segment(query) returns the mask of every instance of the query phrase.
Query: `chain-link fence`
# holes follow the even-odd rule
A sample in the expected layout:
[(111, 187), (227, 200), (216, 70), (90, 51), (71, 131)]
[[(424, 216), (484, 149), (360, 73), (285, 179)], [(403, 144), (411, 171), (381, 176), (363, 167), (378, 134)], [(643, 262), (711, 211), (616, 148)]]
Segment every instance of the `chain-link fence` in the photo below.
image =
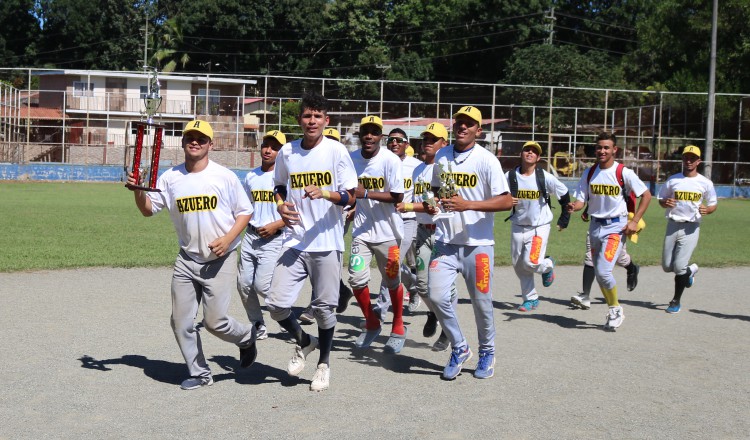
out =
[[(534, 139), (544, 147), (545, 165), (564, 176), (577, 177), (593, 162), (594, 138), (601, 131), (615, 131), (621, 153), (619, 159), (636, 169), (643, 180), (660, 182), (679, 168), (680, 149), (689, 143), (704, 147), (707, 111), (707, 94), (691, 93), (490, 84), (310, 78), (172, 73), (162, 78), (162, 102), (155, 120), (164, 126), (164, 148), (161, 156), (163, 163), (181, 163), (183, 156), (180, 146), (181, 129), (187, 121), (196, 118), (211, 121), (216, 134), (212, 159), (232, 168), (250, 168), (258, 165), (257, 145), (262, 133), (273, 128), (283, 130), (290, 140), (302, 135), (296, 121), (299, 97), (309, 90), (324, 94), (330, 101), (330, 126), (338, 129), (350, 150), (359, 147), (356, 135), (362, 116), (373, 114), (383, 117), (387, 130), (397, 127), (404, 129), (418, 153), (421, 146), (419, 135), (428, 122), (441, 121), (450, 129), (452, 114), (463, 105), (477, 106), (483, 114), (483, 132), (479, 143), (496, 154), (507, 168), (515, 164), (523, 142)], [(142, 117), (145, 73), (129, 72), (23, 70), (5, 71), (25, 80), (23, 86), (0, 84), (0, 162), (23, 164), (38, 162), (84, 165), (123, 165), (127, 150), (135, 145), (136, 124)], [(750, 95), (717, 94), (711, 177), (718, 184), (747, 185), (750, 181), (750, 126), (745, 116)], [(147, 133), (144, 144), (150, 145), (152, 135)]]

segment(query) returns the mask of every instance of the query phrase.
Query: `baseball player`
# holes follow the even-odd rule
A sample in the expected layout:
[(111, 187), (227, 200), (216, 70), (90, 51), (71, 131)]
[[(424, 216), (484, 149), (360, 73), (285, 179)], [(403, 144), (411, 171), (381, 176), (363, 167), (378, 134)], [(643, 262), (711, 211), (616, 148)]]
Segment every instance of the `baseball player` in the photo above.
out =
[(368, 284), (370, 280), (370, 262), (374, 256), (390, 295), (394, 314), (391, 333), (385, 347), (386, 352), (399, 353), (403, 347), (407, 330), (403, 322), (403, 288), (400, 275), (400, 244), (404, 237), (403, 219), (394, 206), (403, 200), (404, 194), (401, 159), (389, 150), (380, 148), (383, 124), (378, 116), (365, 116), (361, 121), (359, 133), (361, 149), (350, 153), (358, 176), (359, 184), (355, 192), (357, 203), (353, 223), (349, 268), (349, 282), (366, 321), (365, 328), (354, 344), (360, 348), (368, 348), (381, 332), (381, 323), (378, 314), (371, 305)]
[[(352, 203), (357, 182), (356, 173), (348, 152), (342, 144), (322, 135), (329, 120), (327, 99), (321, 95), (310, 93), (303, 95), (300, 104), (299, 124), (303, 131), (303, 137), (284, 145), (278, 154), (274, 171), (275, 197), (278, 211), (287, 226), (281, 253), (274, 272), (266, 304), (272, 317), (295, 338), (296, 344), (294, 354), (287, 367), (288, 374), (298, 376), (304, 368), (307, 356), (319, 346), (320, 356), (310, 387), (313, 392), (328, 389), (330, 382), (330, 353), (337, 319), (334, 310), (338, 304), (341, 273), (341, 260), (344, 248), (342, 207)], [(315, 293), (312, 304), (318, 328), (318, 338), (304, 332), (293, 313), (292, 308), (307, 276)]]
[(604, 326), (605, 330), (613, 330), (619, 327), (624, 319), (623, 310), (618, 301), (616, 281), (612, 273), (615, 264), (622, 250), (624, 237), (639, 232), (639, 223), (649, 204), (651, 197), (649, 190), (631, 169), (625, 167), (622, 172), (625, 189), (640, 198), (636, 211), (629, 219), (625, 198), (617, 176), (618, 163), (614, 160), (617, 153), (616, 137), (613, 133), (602, 132), (597, 136), (596, 155), (597, 161), (593, 173), (589, 179), (588, 171), (584, 172), (580, 180), (576, 194), (576, 201), (570, 203), (567, 208), (569, 212), (582, 210), (588, 200), (588, 213), (591, 219), (589, 230), (595, 274), (601, 290), (609, 307)]
[[(255, 328), (251, 325), (244, 325), (227, 314), (237, 275), (237, 255), (235, 250), (239, 243), (243, 229), (247, 226), (254, 209), (235, 173), (208, 159), (208, 154), (213, 145), (213, 129), (208, 122), (195, 120), (188, 123), (183, 131), (182, 146), (186, 162), (164, 172), (157, 182), (158, 193), (134, 190), (135, 204), (144, 216), (149, 217), (164, 209), (168, 209), (178, 237), (180, 251), (175, 261), (171, 287), (172, 307), (171, 324), (178, 344), (188, 368), (190, 377), (181, 383), (181, 388), (187, 390), (213, 384), (212, 375), (204, 356), (199, 333), (194, 320), (202, 302), (204, 313), (203, 324), (208, 331), (223, 340), (239, 346), (241, 367), (249, 367), (257, 357)], [(129, 186), (137, 183), (130, 172), (127, 179)]]
[[(402, 216), (404, 228), (404, 237), (401, 242), (400, 249), (400, 254), (403, 261), (401, 265), (401, 279), (404, 286), (404, 301), (408, 302), (407, 310), (412, 313), (417, 310), (421, 302), (419, 295), (411, 295), (410, 291), (414, 289), (415, 281), (415, 261), (413, 245), (417, 228), (416, 215), (413, 210), (405, 211), (405, 202), (412, 202), (414, 191), (412, 176), (415, 168), (422, 163), (419, 159), (406, 155), (406, 148), (408, 141), (406, 134), (401, 128), (395, 128), (389, 133), (386, 144), (389, 150), (395, 154), (401, 159), (402, 169), (402, 175), (404, 179), (404, 200), (396, 205), (396, 209)], [(377, 305), (375, 309), (380, 312), (381, 321), (383, 321), (391, 302), (385, 282), (382, 281)]]
[(698, 268), (697, 264), (688, 264), (697, 245), (703, 216), (711, 214), (717, 209), (717, 196), (712, 181), (697, 172), (701, 161), (701, 151), (697, 146), (689, 145), (684, 148), (682, 155), (683, 171), (669, 177), (658, 193), (658, 199), (660, 206), (666, 209), (667, 224), (662, 257), (662, 267), (665, 272), (674, 272), (674, 295), (665, 312), (672, 314), (680, 313), (681, 305), (681, 297), (685, 289), (693, 285)]
[(286, 136), (278, 130), (271, 130), (264, 135), (260, 149), (262, 161), (261, 166), (254, 169), (246, 175), (243, 186), (254, 207), (254, 214), (246, 230), (241, 246), (239, 271), (237, 281), (238, 289), (249, 320), (255, 326), (258, 341), (264, 339), (268, 336), (259, 301), (259, 295), (266, 296), (271, 284), (271, 279), (282, 245), (284, 223), (277, 211), (273, 195), (274, 184), (273, 179), (275, 162), (278, 152), (286, 142)]
[[(434, 219), (427, 211), (422, 203), (424, 197), (430, 197), (434, 163), (437, 152), (447, 144), (448, 133), (443, 124), (436, 122), (427, 126), (425, 131), (421, 133), (425, 161), (417, 166), (413, 173), (414, 194), (411, 203), (404, 203), (404, 211), (408, 212), (413, 210), (416, 214), (417, 225), (417, 235), (415, 241), (416, 276), (415, 287), (416, 294), (423, 299), (428, 309), (427, 319), (423, 329), (423, 336), (427, 338), (433, 337), (437, 331), (438, 321), (433, 305), (428, 296), (428, 266), (434, 247), (434, 237), (436, 228)], [(443, 351), (448, 349), (450, 345), (448, 338), (443, 330), (432, 347), (432, 351)], [(454, 308), (457, 306), (458, 296), (454, 283), (451, 290), (451, 301)]]
[[(590, 294), (591, 288), (595, 279), (595, 274), (591, 252), (591, 243), (588, 229), (586, 235), (586, 251), (584, 259), (584, 265), (582, 277), (582, 292), (571, 297), (571, 306), (585, 310), (590, 309)], [(623, 248), (617, 260), (616, 264), (621, 267), (625, 268), (627, 272), (627, 291), (633, 291), (636, 287), (638, 283), (639, 266), (633, 261), (631, 256), (627, 251), (627, 243), (623, 243)], [(587, 214), (582, 214), (582, 219), (586, 222), (590, 221)]]
[[(506, 173), (513, 195), (513, 214), (508, 218), (512, 220), (511, 253), (512, 264), (520, 282), (523, 302), (517, 309), (522, 312), (536, 310), (539, 305), (538, 294), (535, 287), (534, 278), (535, 273), (541, 274), (543, 285), (548, 288), (555, 279), (554, 269), (555, 263), (553, 258), (545, 256), (553, 216), (547, 194), (554, 194), (564, 208), (570, 201), (567, 187), (551, 174), (536, 166), (542, 154), (542, 148), (536, 141), (525, 142), (522, 148), (520, 166)], [(563, 230), (568, 226), (570, 214), (564, 209), (557, 223), (558, 230)], [(540, 189), (540, 184), (545, 186)]]
[[(437, 151), (431, 184), (441, 206), (448, 216), (436, 219), (435, 245), (429, 267), (428, 290), (436, 314), (453, 348), (442, 375), (443, 379), (453, 379), (459, 375), (463, 364), (472, 357), (472, 352), (460, 328), (455, 308), (452, 303), (451, 289), (459, 272), (463, 275), (473, 305), (479, 340), (479, 359), (474, 374), (475, 378), (491, 378), (494, 374), (495, 355), (494, 339), (495, 335), (492, 294), (492, 278), (494, 262), (494, 212), (512, 209), (512, 199), (502, 167), (494, 155), (476, 143), (476, 139), (481, 133), (481, 112), (474, 106), (464, 106), (455, 113), (453, 128), (455, 143)], [(424, 205), (432, 215), (438, 213), (436, 208), (425, 201)]]
[[(336, 309), (336, 313), (342, 313), (346, 310), (353, 295), (352, 290), (345, 284), (343, 280), (340, 280), (339, 289), (339, 298), (338, 305)], [(300, 313), (298, 320), (304, 324), (309, 324), (315, 321), (315, 318), (312, 312), (312, 303)], [(336, 129), (330, 128), (326, 128), (323, 132), (324, 136), (335, 141), (340, 141), (340, 134)], [(351, 220), (351, 215), (353, 211), (350, 206), (344, 206), (345, 228), (346, 233), (346, 225), (348, 225)], [(316, 295), (313, 290), (312, 296)]]

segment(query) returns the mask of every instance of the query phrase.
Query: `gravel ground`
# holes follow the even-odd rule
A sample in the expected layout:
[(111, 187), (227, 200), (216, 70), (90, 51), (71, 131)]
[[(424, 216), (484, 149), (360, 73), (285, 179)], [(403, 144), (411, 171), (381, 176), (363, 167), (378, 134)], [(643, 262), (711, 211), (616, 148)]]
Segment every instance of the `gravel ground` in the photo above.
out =
[[(426, 308), (406, 318), (409, 329), (407, 345), (399, 356), (383, 354), (389, 326), (368, 351), (353, 350), (361, 313), (354, 302), (339, 319), (332, 356), (331, 389), (320, 394), (308, 391), (317, 353), (299, 378), (289, 378), (284, 369), (294, 347), (268, 317), (271, 338), (259, 342), (259, 360), (249, 369), (236, 372), (238, 349), (204, 332), (204, 349), (217, 382), (213, 386), (187, 392), (178, 389), (187, 372), (169, 326), (171, 269), (96, 269), (0, 274), (0, 292), (5, 330), (1, 339), (0, 438), (272, 438), (277, 439), (352, 438), (746, 438), (750, 429), (750, 358), (747, 351), (750, 332), (750, 298), (745, 281), (750, 278), (750, 268), (701, 269), (692, 288), (683, 296), (683, 311), (676, 316), (663, 313), (672, 291), (672, 277), (657, 267), (642, 267), (639, 287), (633, 292), (620, 292), (627, 320), (615, 333), (602, 331), (606, 307), (600, 298), (587, 312), (568, 308), (568, 299), (580, 287), (581, 267), (560, 267), (554, 286), (544, 289), (540, 307), (535, 313), (516, 312), (518, 282), (511, 268), (497, 267), (494, 272), (497, 338), (496, 377), (484, 381), (472, 377), (476, 356), (458, 379), (448, 382), (438, 377), (449, 355), (431, 351), (432, 339), (422, 337)], [(470, 345), (476, 347), (476, 335), (465, 287), (461, 285), (460, 317)], [(238, 295), (232, 301), (232, 315), (244, 318)], [(309, 298), (309, 287), (296, 304), (302, 308)], [(624, 270), (617, 269), (618, 282), (624, 287)]]

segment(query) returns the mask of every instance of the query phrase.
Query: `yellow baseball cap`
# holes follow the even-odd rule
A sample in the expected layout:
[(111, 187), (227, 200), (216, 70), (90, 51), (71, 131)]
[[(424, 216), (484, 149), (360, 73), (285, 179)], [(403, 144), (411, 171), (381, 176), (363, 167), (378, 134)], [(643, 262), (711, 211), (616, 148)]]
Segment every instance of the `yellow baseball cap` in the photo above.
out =
[(701, 156), (701, 150), (696, 146), (693, 145), (689, 145), (684, 148), (682, 155), (691, 154), (693, 154), (700, 158)]
[(286, 138), (285, 134), (280, 131), (276, 130), (270, 130), (272, 131), (268, 131), (263, 137), (263, 141), (267, 138), (273, 138), (275, 139), (282, 145), (286, 144)]
[(335, 139), (335, 140), (340, 141), (340, 136), (339, 132), (335, 129), (332, 128), (328, 128), (324, 130), (323, 135), (327, 137)]
[(459, 109), (453, 116), (454, 119), (459, 115), (465, 115), (474, 120), (481, 125), (482, 119), (481, 111), (477, 108), (473, 106), (464, 106)]
[(378, 126), (382, 131), (383, 127), (383, 123), (381, 118), (373, 115), (374, 116), (365, 116), (361, 121), (360, 125), (363, 126), (368, 124), (372, 124)]
[[(646, 222), (642, 219), (640, 219), (637, 225), (638, 228), (636, 232), (629, 236), (630, 240), (634, 243), (638, 243), (638, 235), (646, 226)], [(628, 220), (632, 220), (634, 216), (634, 213), (630, 212), (632, 213), (628, 213)]]
[(212, 140), (214, 135), (213, 130), (210, 124), (206, 121), (197, 120), (193, 120), (186, 125), (183, 131), (183, 135), (191, 131), (196, 131), (206, 136)]
[(522, 149), (525, 149), (526, 147), (530, 147), (534, 148), (539, 156), (543, 155), (542, 154), (542, 149), (540, 145), (537, 142), (533, 141), (529, 141), (525, 143), (524, 142)]
[(443, 124), (435, 122), (428, 125), (425, 130), (421, 134), (423, 137), (425, 133), (429, 133), (433, 135), (437, 138), (441, 138), (447, 141), (448, 139), (448, 134), (447, 130)]

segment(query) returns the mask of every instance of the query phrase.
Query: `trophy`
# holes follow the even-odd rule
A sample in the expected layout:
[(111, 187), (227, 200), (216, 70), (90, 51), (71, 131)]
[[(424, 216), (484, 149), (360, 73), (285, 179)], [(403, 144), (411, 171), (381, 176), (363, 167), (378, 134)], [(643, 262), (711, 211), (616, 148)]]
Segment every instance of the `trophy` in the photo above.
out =
[[(441, 184), (438, 190), (438, 196), (442, 199), (447, 199), (452, 197), (458, 193), (450, 164), (449, 162), (447, 172), (443, 164), (438, 164), (439, 168), (439, 177)], [(441, 209), (441, 212), (432, 217), (433, 219), (446, 218), (454, 217), (454, 212), (447, 212)], [(427, 205), (435, 206), (437, 202), (435, 201), (433, 192), (429, 192), (429, 198), (433, 201), (431, 202), (424, 199), (427, 193), (424, 193), (423, 200), (429, 204)]]
[[(148, 191), (161, 192), (156, 187), (158, 173), (160, 152), (163, 140), (164, 125), (153, 123), (153, 117), (158, 111), (162, 101), (160, 94), (159, 96), (160, 86), (158, 78), (158, 72), (156, 68), (152, 68), (150, 74), (147, 93), (144, 98), (145, 110), (141, 112), (142, 120), (136, 123), (137, 130), (136, 143), (134, 149), (132, 165), (132, 172), (136, 182), (135, 185), (125, 184), (127, 188), (133, 190), (138, 189)], [(144, 137), (147, 127), (153, 127), (154, 136), (151, 151), (150, 167), (143, 167), (141, 163), (141, 159), (143, 148)], [(129, 148), (125, 148), (125, 164), (129, 163), (127, 159)]]

